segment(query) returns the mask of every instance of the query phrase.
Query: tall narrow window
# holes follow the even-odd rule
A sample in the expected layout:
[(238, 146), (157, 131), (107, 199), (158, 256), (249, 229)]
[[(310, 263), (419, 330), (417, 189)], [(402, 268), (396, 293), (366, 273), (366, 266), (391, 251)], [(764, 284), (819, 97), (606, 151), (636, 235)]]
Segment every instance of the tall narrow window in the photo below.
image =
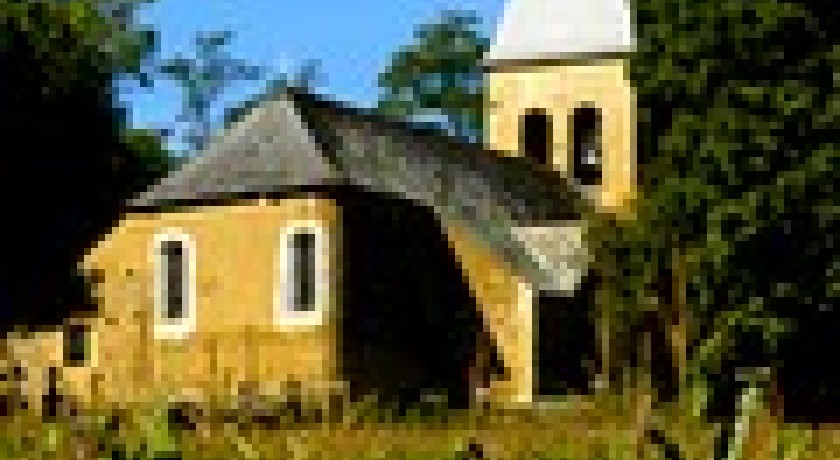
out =
[(538, 164), (551, 166), (552, 162), (551, 156), (553, 143), (552, 136), (552, 124), (549, 116), (543, 109), (531, 109), (522, 118), (522, 126), (520, 132), (520, 148), (523, 154), (531, 158)]
[(86, 325), (69, 325), (65, 330), (63, 344), (63, 351), (65, 366), (73, 367), (76, 366), (84, 366), (88, 358), (88, 330)]
[(186, 271), (184, 253), (184, 247), (181, 241), (173, 240), (162, 242), (160, 250), (161, 256), (163, 276), (163, 293), (162, 297), (164, 304), (162, 311), (162, 319), (166, 320), (175, 321), (182, 320), (185, 315), (184, 300), (185, 302), (185, 289), (184, 276)]
[(602, 177), (601, 115), (599, 110), (590, 104), (585, 104), (574, 109), (570, 122), (571, 131), (572, 163), (574, 178), (584, 185), (596, 185), (601, 183)]
[(315, 311), (315, 235), (312, 233), (296, 233), (291, 238), (291, 266), (293, 283), (291, 287), (293, 291), (292, 296), (293, 301), (291, 306), (294, 311), (306, 312)]
[(275, 319), (280, 326), (314, 325), (322, 323), (329, 300), (330, 285), (328, 275), (328, 246), (327, 234), (320, 221), (299, 221), (289, 225), (281, 234), (277, 267), (277, 283), (275, 287)]
[(195, 312), (194, 246), (188, 235), (173, 231), (169, 231), (156, 237), (154, 250), (155, 276), (156, 333), (180, 335), (189, 331), (193, 325)]

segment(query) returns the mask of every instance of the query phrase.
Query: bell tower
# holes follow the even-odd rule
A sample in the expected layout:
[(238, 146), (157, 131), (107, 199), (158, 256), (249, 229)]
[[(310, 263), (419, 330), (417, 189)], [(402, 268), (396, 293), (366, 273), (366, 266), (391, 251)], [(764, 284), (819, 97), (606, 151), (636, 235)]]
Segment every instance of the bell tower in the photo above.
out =
[(508, 155), (527, 156), (547, 168), (569, 177), (604, 211), (620, 212), (628, 208), (636, 191), (635, 114), (635, 94), (629, 79), (628, 58), (635, 44), (630, 8), (626, 0), (510, 0), (496, 36), (484, 60), (488, 75), (487, 105), (488, 121), (487, 146)]

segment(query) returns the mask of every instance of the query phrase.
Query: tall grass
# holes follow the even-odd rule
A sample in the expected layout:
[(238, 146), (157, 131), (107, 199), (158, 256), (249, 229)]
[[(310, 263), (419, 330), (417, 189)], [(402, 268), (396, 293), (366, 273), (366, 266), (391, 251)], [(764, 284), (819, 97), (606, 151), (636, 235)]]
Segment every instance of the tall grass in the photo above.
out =
[[(661, 458), (654, 448), (637, 449), (631, 395), (603, 394), (579, 404), (537, 409), (503, 409), (492, 407), (479, 407), (466, 411), (447, 410), (443, 401), (429, 401), (400, 409), (369, 399), (344, 404), (323, 415), (323, 408), (286, 399), (264, 400), (246, 407), (238, 401), (218, 401), (188, 408), (160, 399), (148, 404), (97, 409), (60, 417), (56, 422), (46, 422), (31, 414), (18, 414), (4, 426), (5, 436), (0, 437), (0, 457), (9, 459), (26, 458), (60, 459), (87, 458), (159, 459), (164, 458), (202, 459), (207, 458), (244, 459), (449, 459), (462, 458), (471, 442), (480, 447), (487, 459), (636, 460), (642, 451), (644, 458)], [(683, 409), (690, 407), (690, 401), (663, 408), (662, 420), (667, 436), (681, 445), (688, 460), (708, 459), (710, 426)], [(786, 460), (814, 458), (813, 433), (801, 427), (789, 427), (779, 432), (779, 449)], [(176, 407), (189, 414), (188, 423), (180, 426), (173, 417)]]

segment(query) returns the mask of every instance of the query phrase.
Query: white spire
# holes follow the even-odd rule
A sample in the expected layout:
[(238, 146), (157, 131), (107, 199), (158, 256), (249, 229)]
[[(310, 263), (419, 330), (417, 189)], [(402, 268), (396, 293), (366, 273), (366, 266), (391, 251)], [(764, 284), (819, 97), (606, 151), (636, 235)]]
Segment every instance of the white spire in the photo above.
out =
[(502, 61), (522, 61), (540, 58), (567, 57), (583, 57), (594, 54), (632, 51), (635, 41), (630, 8), (627, 0), (508, 0), (509, 3), (492, 44), (485, 56), (485, 62), (490, 65)]

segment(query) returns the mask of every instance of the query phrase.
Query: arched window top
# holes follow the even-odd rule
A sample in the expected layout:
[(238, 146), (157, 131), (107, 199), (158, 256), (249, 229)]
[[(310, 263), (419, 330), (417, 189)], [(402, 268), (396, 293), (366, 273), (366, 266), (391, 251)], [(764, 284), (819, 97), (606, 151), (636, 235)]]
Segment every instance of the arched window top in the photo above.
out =
[(522, 116), (520, 134), (520, 149), (523, 155), (528, 156), (540, 165), (551, 165), (553, 162), (552, 156), (553, 144), (552, 133), (553, 129), (551, 117), (546, 110), (539, 108), (534, 108), (526, 111)]
[(546, 110), (542, 108), (537, 107), (533, 107), (526, 110), (524, 114), (524, 117), (548, 118), (549, 116)]

